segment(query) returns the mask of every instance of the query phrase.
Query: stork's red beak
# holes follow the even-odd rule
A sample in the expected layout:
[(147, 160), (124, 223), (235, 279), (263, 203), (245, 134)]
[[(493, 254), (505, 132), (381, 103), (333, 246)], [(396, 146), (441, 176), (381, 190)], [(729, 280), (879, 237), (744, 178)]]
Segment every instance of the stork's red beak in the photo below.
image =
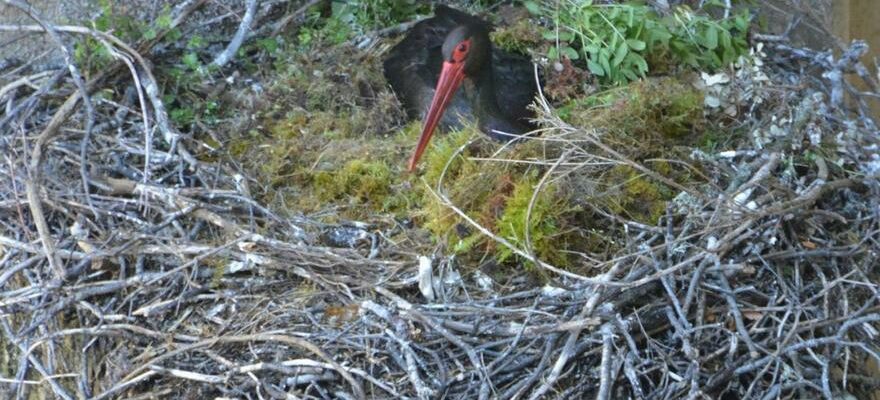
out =
[(424, 125), (415, 152), (409, 162), (408, 171), (413, 172), (422, 154), (426, 148), (440, 119), (444, 112), (464, 78), (464, 62), (453, 62), (444, 61), (440, 75), (428, 113), (424, 121)]

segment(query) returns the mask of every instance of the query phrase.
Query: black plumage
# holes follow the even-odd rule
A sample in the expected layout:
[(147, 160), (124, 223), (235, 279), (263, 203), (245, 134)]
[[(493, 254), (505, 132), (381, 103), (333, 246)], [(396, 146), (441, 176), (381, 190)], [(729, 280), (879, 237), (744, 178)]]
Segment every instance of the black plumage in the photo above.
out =
[(530, 129), (529, 118), (533, 116), (528, 106), (534, 99), (536, 88), (532, 64), (527, 57), (507, 52), (493, 47), (489, 38), (490, 24), (481, 19), (439, 4), (435, 9), (435, 16), (419, 22), (411, 29), (403, 40), (392, 49), (384, 63), (384, 74), (411, 118), (424, 119), (432, 102), (443, 63), (449, 55), (444, 56), (443, 44), (455, 38), (449, 38), (450, 34), (471, 38), (473, 45), (466, 63), (464, 80), (440, 119), (439, 125), (445, 129), (461, 127), (463, 120), (475, 120), (480, 129), (491, 137), (502, 140), (513, 138), (500, 132), (521, 135)]

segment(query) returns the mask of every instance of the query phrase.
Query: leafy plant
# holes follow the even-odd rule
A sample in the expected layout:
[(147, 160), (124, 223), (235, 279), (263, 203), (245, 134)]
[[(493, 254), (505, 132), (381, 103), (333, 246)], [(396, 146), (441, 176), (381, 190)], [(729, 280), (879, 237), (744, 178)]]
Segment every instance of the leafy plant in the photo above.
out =
[[(148, 36), (151, 31), (145, 23), (133, 17), (117, 12), (111, 0), (101, 0), (97, 3), (101, 12), (89, 23), (93, 29), (104, 32), (110, 32), (124, 41), (131, 43)], [(74, 56), (78, 64), (86, 66), (86, 71), (97, 71), (107, 66), (113, 58), (104, 44), (92, 37), (88, 36), (77, 42), (74, 48)]]
[(667, 19), (672, 35), (669, 43), (664, 43), (682, 62), (692, 67), (713, 70), (726, 66), (734, 62), (740, 56), (748, 53), (747, 33), (750, 22), (748, 13), (746, 9), (730, 18), (721, 20), (714, 20), (707, 16), (695, 13), (686, 7), (679, 7), (672, 16)]
[(407, 20), (412, 16), (420, 12), (425, 12), (429, 10), (424, 2), (416, 0), (346, 0), (346, 1), (333, 1), (333, 14), (339, 16), (343, 21), (353, 25), (354, 30), (367, 29), (376, 29), (390, 26)]
[(317, 40), (326, 41), (332, 44), (340, 44), (355, 35), (396, 24), (409, 19), (417, 13), (430, 11), (425, 2), (414, 0), (333, 0), (331, 4), (329, 17), (322, 19), (321, 11), (317, 9), (309, 15), (309, 23), (300, 32), (298, 36), (300, 45), (309, 45)]
[(665, 59), (670, 58), (676, 63), (696, 68), (713, 70), (733, 62), (739, 56), (747, 53), (748, 47), (746, 35), (749, 24), (747, 10), (728, 19), (715, 20), (708, 16), (697, 13), (686, 7), (679, 7), (669, 17), (661, 17), (648, 6), (637, 4), (595, 4), (590, 0), (552, 3), (526, 0), (525, 5), (533, 14), (550, 18), (554, 24), (543, 32), (543, 38), (553, 44), (547, 54), (550, 59), (565, 57), (571, 60), (582, 60), (593, 74), (608, 83), (621, 84), (646, 76), (652, 67), (657, 67)]

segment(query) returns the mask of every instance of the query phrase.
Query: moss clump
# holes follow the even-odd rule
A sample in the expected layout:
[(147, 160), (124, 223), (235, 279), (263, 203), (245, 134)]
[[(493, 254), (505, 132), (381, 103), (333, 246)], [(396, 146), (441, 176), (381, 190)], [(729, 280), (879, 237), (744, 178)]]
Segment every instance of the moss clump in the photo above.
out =
[[(554, 185), (544, 186), (536, 195), (537, 185), (536, 173), (529, 173), (514, 185), (512, 192), (507, 199), (503, 212), (497, 223), (498, 234), (520, 248), (529, 248), (528, 244), (539, 259), (555, 265), (567, 265), (568, 261), (565, 253), (561, 251), (570, 247), (565, 242), (566, 237), (560, 230), (561, 219), (567, 212), (565, 198)], [(503, 247), (498, 249), (498, 259), (502, 262), (516, 256), (510, 249)]]
[[(288, 63), (280, 64), (281, 74), (275, 85), (268, 86), (265, 108), (258, 113), (258, 125), (246, 138), (236, 138), (228, 143), (229, 153), (260, 174), (256, 181), (270, 184), (253, 190), (263, 190), (259, 197), (277, 210), (310, 214), (330, 223), (340, 220), (388, 221), (388, 215), (411, 218), (439, 243), (471, 260), (487, 257), (500, 260), (503, 265), (518, 265), (522, 262), (511, 252), (475, 230), (431, 192), (442, 181), (441, 192), (458, 208), (492, 232), (525, 249), (525, 219), (536, 183), (544, 168), (533, 164), (496, 161), (479, 161), (473, 158), (497, 152), (499, 144), (488, 140), (474, 127), (435, 136), (420, 165), (421, 174), (406, 174), (403, 170), (422, 126), (418, 120), (401, 128), (403, 114), (378, 69), (382, 62), (341, 46), (331, 46), (325, 53), (293, 53)], [(574, 214), (565, 204), (556, 185), (548, 185), (541, 190), (532, 207), (529, 229), (529, 242), (536, 255), (543, 260), (565, 267), (564, 253)], [(546, 159), (543, 142), (533, 141), (507, 147), (497, 157), (515, 160)], [(335, 65), (334, 61), (356, 59), (366, 70), (350, 69), (351, 62)]]
[[(443, 137), (435, 137), (432, 144), (426, 152), (422, 164), (424, 181), (433, 188), (442, 182), (444, 194), (459, 206), (466, 210), (471, 209), (488, 196), (485, 183), (490, 181), (485, 173), (482, 181), (473, 178), (480, 176), (481, 171), (477, 163), (470, 158), (473, 149), (466, 145), (480, 133), (472, 129), (459, 130)], [(421, 213), (425, 221), (423, 225), (437, 237), (443, 238), (455, 230), (456, 225), (462, 222), (459, 216), (445, 205), (424, 186), (419, 186), (423, 193), (424, 200), (424, 208)]]
[(237, 138), (229, 141), (227, 145), (227, 150), (228, 154), (235, 158), (240, 158), (246, 154), (250, 146), (249, 142), (246, 138), (242, 137), (243, 138)]
[[(484, 140), (476, 140), (480, 135), (475, 129), (466, 129), (443, 137), (438, 137), (427, 153), (423, 164), (425, 181), (435, 189), (442, 175), (441, 191), (456, 207), (482, 226), (521, 249), (526, 250), (526, 226), (528, 226), (529, 243), (537, 258), (564, 268), (569, 266), (565, 250), (570, 250), (567, 241), (575, 230), (572, 225), (576, 209), (567, 205), (567, 199), (555, 185), (545, 185), (531, 203), (541, 170), (530, 165), (497, 161), (478, 161), (473, 158), (487, 154), (498, 145)], [(424, 189), (421, 216), (425, 225), (439, 241), (448, 243), (451, 250), (463, 257), (481, 258), (488, 255), (504, 265), (518, 265), (524, 261), (508, 248), (498, 244), (475, 229), (428, 190)], [(520, 160), (535, 158), (542, 152), (542, 144), (538, 141), (521, 143), (507, 149), (497, 156), (501, 158)], [(527, 225), (526, 214), (530, 217)]]
[(603, 129), (624, 134), (634, 142), (653, 145), (658, 142), (669, 143), (669, 139), (683, 139), (691, 133), (701, 130), (705, 122), (703, 110), (704, 94), (693, 86), (676, 78), (664, 77), (636, 82), (627, 86), (600, 93), (571, 103), (564, 107), (560, 114), (572, 124)]
[[(381, 63), (375, 54), (361, 52), (347, 44), (325, 46), (320, 37), (307, 46), (302, 44), (280, 51), (275, 65), (277, 78), (267, 86), (265, 98), (255, 104), (255, 123), (246, 135), (231, 138), (226, 145), (227, 154), (242, 163), (245, 168), (258, 173), (257, 181), (267, 185), (252, 188), (260, 200), (270, 204), (277, 209), (308, 213), (331, 209), (335, 211), (330, 219), (359, 219), (390, 210), (400, 212), (411, 200), (404, 191), (390, 189), (403, 183), (397, 177), (412, 143), (407, 137), (409, 128), (393, 134), (405, 117), (395, 97), (388, 88), (381, 71)], [(348, 202), (350, 189), (354, 198)]]
[[(627, 165), (619, 165), (612, 168), (604, 180), (613, 184), (598, 200), (606, 205), (611, 212), (645, 224), (656, 224), (660, 218), (665, 214), (666, 204), (674, 196), (674, 192), (662, 184), (651, 179), (635, 169)], [(668, 172), (668, 164), (662, 163), (658, 169)]]
[(390, 192), (391, 182), (391, 170), (385, 162), (381, 161), (372, 162), (359, 159), (355, 159), (350, 161), (337, 171), (321, 171), (314, 175), (312, 183), (318, 198), (322, 201), (333, 201), (344, 199), (360, 203), (367, 203), (373, 199), (385, 197)]
[(526, 18), (520, 18), (515, 23), (501, 27), (490, 33), (490, 39), (495, 46), (504, 50), (517, 53), (525, 53), (530, 49), (536, 49), (542, 40), (541, 35), (538, 29), (538, 25)]
[[(650, 79), (600, 93), (568, 104), (562, 113), (564, 118), (574, 125), (586, 127), (600, 131), (602, 141), (628, 159), (637, 162), (661, 176), (687, 186), (693, 184), (694, 177), (691, 169), (681, 167), (662, 160), (685, 159), (688, 147), (682, 147), (699, 141), (704, 134), (706, 124), (703, 112), (703, 93), (681, 79), (672, 77)], [(588, 189), (587, 201), (611, 213), (634, 221), (654, 225), (665, 212), (666, 204), (675, 194), (675, 190), (628, 165), (616, 165), (612, 167), (598, 168), (589, 177), (579, 177)], [(607, 227), (594, 227), (601, 231)]]

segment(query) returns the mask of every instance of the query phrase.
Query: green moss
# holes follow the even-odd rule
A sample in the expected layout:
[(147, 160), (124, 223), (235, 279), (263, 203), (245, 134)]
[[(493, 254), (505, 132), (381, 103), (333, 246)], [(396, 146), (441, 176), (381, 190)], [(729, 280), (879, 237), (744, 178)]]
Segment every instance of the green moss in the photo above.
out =
[[(434, 144), (426, 154), (423, 164), (424, 179), (434, 190), (442, 174), (441, 191), (458, 209), (486, 229), (507, 240), (520, 249), (526, 249), (526, 217), (541, 169), (523, 164), (495, 161), (478, 161), (473, 158), (492, 154), (497, 148), (497, 144), (483, 140), (475, 140), (480, 134), (471, 128), (436, 138)], [(428, 190), (424, 188), (421, 214), (422, 225), (431, 231), (437, 240), (448, 245), (449, 249), (465, 259), (477, 259), (490, 256), (503, 265), (517, 266), (526, 262), (511, 251), (478, 231)], [(567, 242), (574, 230), (571, 226), (575, 212), (555, 185), (546, 185), (538, 194), (532, 206), (529, 223), (529, 242), (536, 256), (542, 260), (564, 268), (569, 265), (564, 250), (570, 249)], [(513, 146), (498, 154), (498, 158), (521, 160), (542, 156), (542, 143), (535, 141)]]
[[(488, 168), (470, 158), (477, 147), (465, 146), (481, 134), (472, 128), (451, 133), (447, 135), (434, 138), (422, 161), (423, 179), (433, 189), (442, 184), (441, 190), (454, 204), (470, 216), (479, 219), (476, 210), (491, 194), (493, 187), (486, 182), (497, 182), (501, 171), (492, 168)], [(420, 184), (424, 199), (424, 207), (421, 214), (424, 218), (424, 226), (439, 238), (445, 238), (452, 234), (456, 234), (456, 226), (464, 221), (426, 188)]]
[(541, 35), (538, 29), (539, 25), (528, 19), (527, 18), (518, 19), (516, 23), (500, 27), (491, 33), (490, 37), (494, 45), (499, 48), (512, 52), (521, 53), (526, 53), (528, 49), (533, 49), (537, 47), (541, 41)]
[(212, 276), (209, 285), (212, 289), (218, 289), (222, 287), (223, 283), (222, 281), (226, 273), (226, 269), (231, 260), (227, 259), (208, 258), (202, 261), (204, 265), (205, 263), (205, 267), (212, 269)]
[(230, 141), (227, 145), (227, 151), (232, 157), (239, 158), (245, 155), (250, 146), (249, 141), (245, 138), (237, 138)]
[(423, 157), (423, 178), (430, 183), (437, 183), (442, 176), (448, 182), (464, 172), (473, 170), (474, 166), (472, 161), (468, 159), (471, 152), (465, 145), (476, 138), (480, 133), (472, 128), (449, 133), (444, 136), (435, 137)]
[(661, 183), (656, 182), (630, 166), (620, 165), (611, 169), (604, 181), (613, 185), (603, 196), (599, 198), (600, 202), (605, 204), (610, 211), (616, 214), (625, 216), (635, 221), (647, 224), (656, 224), (659, 218), (665, 214), (667, 201), (671, 200), (674, 193)]
[(705, 123), (703, 108), (704, 94), (689, 84), (676, 78), (667, 77), (644, 80), (619, 88), (577, 100), (565, 106), (560, 114), (574, 125), (597, 128), (625, 134), (634, 142), (652, 145), (657, 142), (672, 139), (684, 139), (694, 132), (700, 131)]
[(312, 183), (319, 199), (323, 201), (332, 201), (344, 198), (359, 203), (368, 203), (371, 199), (384, 197), (390, 192), (391, 178), (391, 169), (382, 161), (371, 162), (360, 159), (354, 159), (345, 164), (341, 169), (333, 171), (322, 171), (315, 174)]
[[(498, 234), (520, 248), (527, 249), (529, 244), (538, 258), (551, 264), (564, 266), (568, 264), (566, 254), (561, 251), (569, 247), (565, 242), (565, 236), (560, 234), (560, 223), (567, 212), (566, 202), (554, 185), (545, 186), (535, 195), (537, 181), (535, 173), (529, 173), (514, 185), (513, 190), (506, 202), (503, 213), (498, 221)], [(498, 259), (502, 262), (516, 256), (511, 250), (501, 246), (498, 250)], [(527, 231), (529, 241), (526, 240)]]

